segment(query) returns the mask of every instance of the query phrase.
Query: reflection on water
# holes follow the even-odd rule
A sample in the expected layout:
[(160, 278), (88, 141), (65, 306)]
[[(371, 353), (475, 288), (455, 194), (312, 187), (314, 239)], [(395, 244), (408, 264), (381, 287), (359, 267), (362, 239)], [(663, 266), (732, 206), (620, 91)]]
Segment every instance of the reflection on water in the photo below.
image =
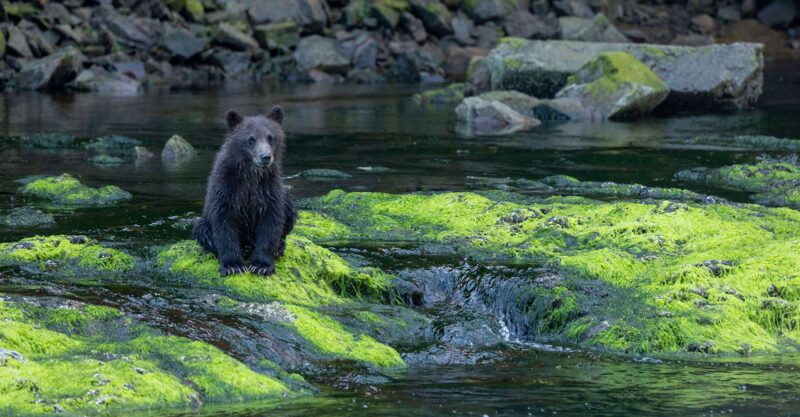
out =
[[(0, 146), (0, 211), (22, 204), (13, 180), (31, 174), (70, 172), (90, 185), (115, 184), (135, 194), (132, 202), (116, 209), (91, 209), (55, 213), (57, 225), (39, 230), (2, 229), (3, 242), (37, 233), (84, 233), (141, 247), (185, 237), (188, 232), (168, 229), (150, 233), (139, 227), (167, 217), (201, 209), (206, 177), (215, 151), (224, 136), (223, 114), (231, 107), (248, 114), (267, 111), (275, 102), (285, 105), (289, 147), (285, 172), (290, 175), (309, 168), (333, 168), (352, 174), (352, 178), (322, 182), (297, 177), (288, 181), (297, 196), (319, 195), (334, 188), (392, 192), (462, 190), (480, 187), (468, 177), (536, 178), (563, 173), (587, 180), (606, 180), (688, 188), (745, 202), (747, 195), (675, 182), (672, 174), (683, 169), (752, 161), (760, 152), (682, 145), (680, 139), (703, 135), (765, 134), (781, 137), (800, 137), (800, 106), (782, 101), (743, 113), (648, 119), (633, 123), (574, 123), (546, 124), (529, 132), (500, 137), (463, 138), (454, 131), (454, 113), (450, 107), (419, 108), (408, 99), (414, 88), (406, 86), (306, 86), (278, 89), (237, 86), (201, 93), (190, 91), (119, 98), (80, 94), (44, 95), (31, 93), (0, 96), (0, 135), (13, 136), (39, 132), (62, 132), (86, 137), (119, 134), (141, 139), (156, 156), (148, 160), (114, 166), (91, 165), (83, 150), (54, 151)], [(544, 352), (522, 347), (512, 349), (503, 361), (489, 365), (449, 367), (414, 367), (385, 385), (352, 389), (329, 389), (316, 399), (204, 409), (201, 415), (412, 415), (605, 415), (800, 415), (799, 357), (784, 358), (782, 363), (753, 364), (751, 360), (723, 363), (645, 362), (579, 353)], [(158, 157), (162, 144), (174, 133), (182, 135), (199, 149), (197, 157), (185, 163), (165, 166)], [(364, 166), (390, 168), (363, 171)]]

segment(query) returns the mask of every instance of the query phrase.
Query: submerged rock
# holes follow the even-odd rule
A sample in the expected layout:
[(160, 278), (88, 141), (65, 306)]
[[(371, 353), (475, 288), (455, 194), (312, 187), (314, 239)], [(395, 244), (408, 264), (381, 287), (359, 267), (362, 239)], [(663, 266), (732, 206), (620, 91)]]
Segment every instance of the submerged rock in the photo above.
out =
[(109, 152), (118, 152), (127, 153), (132, 151), (136, 147), (142, 144), (141, 140), (120, 135), (107, 135), (95, 139), (83, 145), (84, 148), (96, 151)]
[(800, 317), (793, 288), (797, 279), (794, 271), (800, 266), (800, 213), (792, 210), (668, 201), (644, 202), (600, 202), (578, 197), (556, 197), (545, 199), (506, 198), (504, 194), (481, 196), (470, 193), (393, 195), (378, 193), (347, 193), (336, 190), (325, 196), (305, 201), (302, 205), (318, 213), (314, 216), (301, 216), (297, 230), (318, 242), (415, 242), (424, 253), (458, 255), (479, 263), (542, 267), (550, 275), (520, 276), (526, 284), (514, 290), (515, 297), (505, 304), (506, 325), (527, 337), (563, 340), (583, 346), (650, 354), (691, 351), (693, 346), (707, 344), (709, 353), (797, 351), (800, 331), (794, 324)]
[(779, 151), (800, 151), (800, 140), (796, 139), (782, 138), (760, 135), (741, 135), (737, 136), (704, 136), (691, 138), (683, 140), (677, 143), (688, 145), (695, 145), (745, 149)]
[(591, 113), (578, 99), (569, 97), (564, 97), (553, 99), (540, 99), (512, 90), (497, 90), (487, 92), (477, 96), (482, 99), (501, 102), (524, 116), (532, 117), (542, 121), (551, 121), (582, 120), (591, 118)]
[(597, 196), (607, 196), (639, 199), (674, 200), (681, 200), (702, 202), (713, 201), (718, 202), (722, 200), (688, 190), (673, 188), (650, 187), (637, 184), (621, 184), (613, 182), (581, 181), (573, 177), (562, 175), (557, 175), (543, 178), (539, 181), (552, 187), (560, 193), (572, 195)]
[(76, 78), (66, 85), (67, 88), (79, 91), (86, 91), (95, 92), (103, 94), (126, 95), (134, 95), (143, 92), (143, 87), (142, 82), (124, 73), (114, 72), (110, 72), (98, 66), (81, 71)]
[(536, 119), (519, 113), (510, 107), (497, 100), (487, 100), (480, 97), (468, 97), (463, 100), (455, 110), (459, 120), (465, 124), (467, 128), (467, 133), (474, 133), (480, 135), (508, 134), (534, 127), (541, 123)]
[(0, 215), (0, 224), (11, 227), (33, 227), (45, 225), (50, 225), (56, 223), (52, 215), (30, 207), (19, 207), (12, 209), (7, 215)]
[(113, 156), (106, 154), (99, 154), (88, 158), (88, 161), (94, 164), (99, 165), (118, 165), (127, 162), (126, 160), (119, 157)]
[(48, 200), (55, 204), (71, 206), (102, 206), (115, 204), (124, 201), (130, 200), (133, 196), (128, 192), (123, 190), (118, 187), (109, 185), (98, 188), (93, 188), (85, 185), (75, 178), (68, 174), (63, 174), (59, 176), (51, 176), (32, 179), (30, 181), (22, 180), (24, 184), (19, 190), (23, 194)]
[(165, 144), (161, 154), (162, 161), (169, 162), (184, 160), (192, 157), (197, 153), (189, 142), (181, 136), (176, 134), (171, 137)]
[(60, 133), (39, 133), (35, 134), (20, 137), (18, 141), (23, 147), (32, 148), (66, 148), (74, 146), (77, 142), (77, 138), (72, 135)]
[(351, 178), (353, 176), (351, 175), (335, 169), (316, 168), (302, 171), (295, 176), (309, 179), (313, 180), (316, 179), (322, 180), (343, 179)]
[(602, 53), (617, 51), (628, 52), (647, 66), (666, 83), (671, 92), (660, 108), (669, 109), (700, 109), (721, 108), (742, 109), (753, 105), (762, 92), (763, 76), (763, 64), (762, 47), (757, 44), (740, 43), (728, 45), (712, 45), (698, 48), (657, 45), (610, 43), (589, 43), (569, 41), (532, 41), (516, 38), (505, 38), (489, 55), (493, 89), (515, 90), (541, 98), (551, 97), (566, 85), (568, 77)]
[(556, 98), (573, 98), (579, 100), (584, 108), (591, 114), (593, 119), (616, 119), (629, 118), (648, 114), (668, 96), (669, 90), (662, 80), (647, 67), (630, 54), (625, 52), (608, 52), (600, 55), (595, 59), (587, 63), (577, 72), (569, 77), (565, 88), (556, 94)]
[(751, 165), (745, 164), (731, 165), (716, 169), (698, 168), (682, 171), (676, 174), (676, 179), (684, 181), (704, 183), (708, 185), (742, 191), (753, 192), (752, 199), (761, 204), (772, 206), (790, 207), (800, 209), (800, 164), (796, 158), (790, 158), (781, 160), (768, 158)]

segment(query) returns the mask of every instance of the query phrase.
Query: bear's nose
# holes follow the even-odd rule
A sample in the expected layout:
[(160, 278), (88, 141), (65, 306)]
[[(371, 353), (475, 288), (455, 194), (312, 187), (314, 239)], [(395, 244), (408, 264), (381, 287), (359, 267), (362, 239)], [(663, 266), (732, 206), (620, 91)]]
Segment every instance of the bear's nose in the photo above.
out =
[(273, 158), (271, 154), (265, 153), (260, 155), (261, 162), (264, 164), (269, 164), (271, 163)]

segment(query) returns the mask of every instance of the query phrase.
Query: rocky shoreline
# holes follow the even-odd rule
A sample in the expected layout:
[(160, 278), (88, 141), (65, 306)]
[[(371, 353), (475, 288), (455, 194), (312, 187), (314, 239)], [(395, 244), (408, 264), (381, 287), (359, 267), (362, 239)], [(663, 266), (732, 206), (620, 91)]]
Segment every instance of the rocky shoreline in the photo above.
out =
[(487, 55), (504, 36), (542, 40), (557, 39), (598, 43), (615, 42), (707, 46), (716, 42), (753, 41), (766, 44), (766, 56), (798, 57), (800, 31), (797, 20), (800, 13), (795, 3), (779, 1), (760, 3), (750, 1), (725, 3), (697, 0), (667, 4), (652, 2), (489, 0), (485, 1), (435, 0), (239, 0), (224, 2), (212, 0), (134, 0), (94, 1), (71, 0), (63, 2), (2, 2), (0, 30), (0, 83), (7, 91), (65, 89), (129, 95), (160, 86), (205, 86), (227, 80), (298, 82), (435, 82), (464, 79), (473, 58)]

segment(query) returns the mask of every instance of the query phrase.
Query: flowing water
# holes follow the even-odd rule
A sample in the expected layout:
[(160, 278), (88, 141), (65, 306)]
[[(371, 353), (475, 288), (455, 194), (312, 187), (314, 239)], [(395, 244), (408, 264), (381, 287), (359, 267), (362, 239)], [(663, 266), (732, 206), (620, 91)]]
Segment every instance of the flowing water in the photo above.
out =
[[(88, 164), (85, 151), (27, 149), (5, 146), (0, 148), (0, 212), (17, 205), (15, 180), (26, 175), (71, 173), (89, 185), (114, 184), (133, 193), (134, 201), (115, 209), (87, 209), (56, 215), (57, 224), (46, 229), (0, 229), (4, 242), (35, 234), (82, 233), (108, 241), (124, 241), (128, 250), (186, 238), (189, 232), (157, 226), (170, 216), (201, 211), (206, 178), (215, 150), (223, 139), (225, 111), (233, 107), (245, 114), (264, 113), (276, 102), (285, 106), (288, 148), (284, 172), (289, 176), (310, 168), (331, 168), (348, 173), (353, 177), (319, 182), (297, 177), (288, 180), (298, 198), (320, 195), (334, 189), (394, 192), (473, 190), (491, 188), (492, 183), (475, 177), (536, 179), (561, 173), (582, 179), (684, 188), (746, 202), (747, 194), (674, 181), (673, 174), (683, 169), (701, 166), (713, 167), (753, 161), (765, 151), (682, 144), (685, 139), (698, 136), (759, 134), (800, 139), (800, 79), (795, 72), (770, 75), (764, 99), (756, 111), (726, 114), (655, 117), (631, 123), (574, 123), (546, 124), (530, 132), (510, 136), (470, 138), (455, 133), (452, 107), (418, 107), (409, 99), (417, 86), (306, 86), (278, 88), (231, 85), (213, 90), (155, 93), (134, 97), (29, 93), (0, 96), (0, 136), (15, 136), (39, 132), (61, 132), (89, 138), (115, 133), (140, 139), (155, 153), (169, 136), (180, 133), (199, 149), (198, 157), (183, 163), (166, 165), (158, 158), (111, 167)], [(800, 357), (711, 360), (663, 360), (610, 356), (564, 347), (508, 342), (485, 354), (495, 359), (460, 365), (412, 365), (403, 373), (375, 383), (348, 384), (340, 381), (310, 399), (205, 408), (191, 414), (245, 416), (270, 415), (489, 415), (606, 415), (800, 415)], [(146, 322), (171, 332), (221, 343), (191, 326), (215, 326), (207, 317), (193, 317), (189, 308), (153, 308), (141, 302), (144, 289), (132, 287), (95, 292), (87, 288), (69, 288), (73, 297), (117, 306), (142, 316)], [(422, 271), (435, 276), (437, 269), (426, 264), (454, 264), (434, 279), (469, 277), (475, 267), (452, 261), (391, 259), (367, 248), (366, 255), (399, 275)], [(54, 293), (53, 289), (18, 285), (17, 277), (0, 274), (0, 290), (5, 292)], [(513, 335), (513, 329), (494, 328), (495, 337)], [(476, 314), (492, 315), (491, 307), (475, 310)], [(472, 294), (463, 294), (465, 303), (473, 299)], [(352, 248), (334, 248), (344, 254)]]

